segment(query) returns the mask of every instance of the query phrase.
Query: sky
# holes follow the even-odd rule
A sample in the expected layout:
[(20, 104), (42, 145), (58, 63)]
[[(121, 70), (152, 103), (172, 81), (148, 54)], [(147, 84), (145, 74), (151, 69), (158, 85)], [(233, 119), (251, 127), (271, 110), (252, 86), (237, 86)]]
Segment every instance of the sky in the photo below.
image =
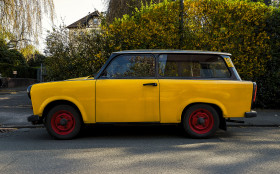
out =
[(66, 25), (69, 25), (85, 16), (90, 12), (94, 12), (96, 10), (95, 9), (99, 11), (105, 11), (106, 9), (105, 10), (104, 0), (53, 0), (55, 7), (58, 22), (64, 21)]
[[(63, 23), (67, 26), (73, 23), (87, 15), (90, 11), (90, 13), (95, 11), (96, 10), (100, 11), (98, 12), (104, 11), (106, 10), (106, 6), (104, 4), (105, 0), (53, 0), (55, 8), (56, 16), (54, 23), (57, 26), (59, 26), (63, 24)], [(40, 38), (39, 49), (41, 53), (43, 53), (45, 46), (45, 39), (47, 35), (47, 30), (51, 30), (52, 28), (52, 24), (50, 20), (46, 17), (43, 17), (43, 32), (41, 37)]]

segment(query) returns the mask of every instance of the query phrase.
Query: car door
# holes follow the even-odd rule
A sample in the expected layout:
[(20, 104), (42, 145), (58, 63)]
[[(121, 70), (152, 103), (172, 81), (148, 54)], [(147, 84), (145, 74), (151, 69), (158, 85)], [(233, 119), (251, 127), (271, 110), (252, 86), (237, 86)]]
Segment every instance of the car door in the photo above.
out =
[(96, 81), (96, 122), (159, 122), (159, 86), (158, 81), (155, 77), (156, 72), (155, 65), (155, 58), (150, 54), (128, 54), (116, 56), (103, 71), (100, 76)]

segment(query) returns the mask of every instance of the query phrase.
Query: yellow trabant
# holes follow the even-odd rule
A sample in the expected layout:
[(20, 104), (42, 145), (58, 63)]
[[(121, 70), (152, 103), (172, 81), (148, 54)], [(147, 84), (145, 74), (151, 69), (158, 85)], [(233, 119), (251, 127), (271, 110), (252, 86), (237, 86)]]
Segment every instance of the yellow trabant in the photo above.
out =
[(55, 138), (60, 139), (70, 139), (75, 137), (79, 134), (81, 127), (87, 124), (104, 123), (168, 123), (181, 124), (188, 135), (195, 138), (206, 138), (214, 135), (217, 129), (226, 129), (226, 119), (237, 117), (256, 117), (257, 113), (251, 110), (255, 100), (256, 94), (256, 83), (248, 81), (242, 81), (237, 72), (230, 58), (231, 54), (219, 52), (175, 50), (131, 50), (127, 51), (114, 52), (95, 77), (87, 77), (55, 82), (41, 83), (30, 86), (27, 90), (28, 94), (32, 101), (33, 111), (33, 115), (27, 119), (34, 124), (39, 124), (44, 123), (49, 134)]

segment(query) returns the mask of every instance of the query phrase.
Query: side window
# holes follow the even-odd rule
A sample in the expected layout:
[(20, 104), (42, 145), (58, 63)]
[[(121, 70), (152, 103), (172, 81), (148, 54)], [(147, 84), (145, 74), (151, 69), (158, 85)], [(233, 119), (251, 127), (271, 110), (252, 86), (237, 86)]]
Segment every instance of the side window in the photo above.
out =
[(132, 78), (154, 78), (155, 76), (155, 60), (153, 56), (151, 55), (121, 55), (113, 59), (109, 65), (105, 70), (102, 75), (103, 78), (117, 79)]
[(230, 73), (226, 66), (226, 65), (222, 58), (216, 55), (192, 55), (184, 54), (186, 55), (180, 54), (163, 54), (159, 56), (159, 75), (163, 77), (179, 77), (184, 78), (184, 77), (188, 78), (190, 77), (199, 78), (226, 78), (230, 77)]

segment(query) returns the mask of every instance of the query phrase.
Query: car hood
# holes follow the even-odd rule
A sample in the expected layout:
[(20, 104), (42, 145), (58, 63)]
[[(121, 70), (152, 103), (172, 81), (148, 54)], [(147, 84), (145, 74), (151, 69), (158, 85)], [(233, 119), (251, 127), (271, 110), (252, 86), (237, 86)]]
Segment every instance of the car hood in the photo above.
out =
[(34, 84), (31, 86), (37, 85), (35, 86), (40, 85), (44, 85), (53, 84), (60, 83), (61, 85), (62, 82), (73, 81), (82, 81), (92, 79), (94, 79), (94, 77), (88, 76), (86, 77), (82, 77), (70, 79), (60, 81), (56, 81), (44, 82)]
[(90, 79), (94, 79), (94, 77), (90, 76), (86, 76), (88, 77), (82, 77), (70, 79), (65, 80), (67, 81), (77, 81)]

